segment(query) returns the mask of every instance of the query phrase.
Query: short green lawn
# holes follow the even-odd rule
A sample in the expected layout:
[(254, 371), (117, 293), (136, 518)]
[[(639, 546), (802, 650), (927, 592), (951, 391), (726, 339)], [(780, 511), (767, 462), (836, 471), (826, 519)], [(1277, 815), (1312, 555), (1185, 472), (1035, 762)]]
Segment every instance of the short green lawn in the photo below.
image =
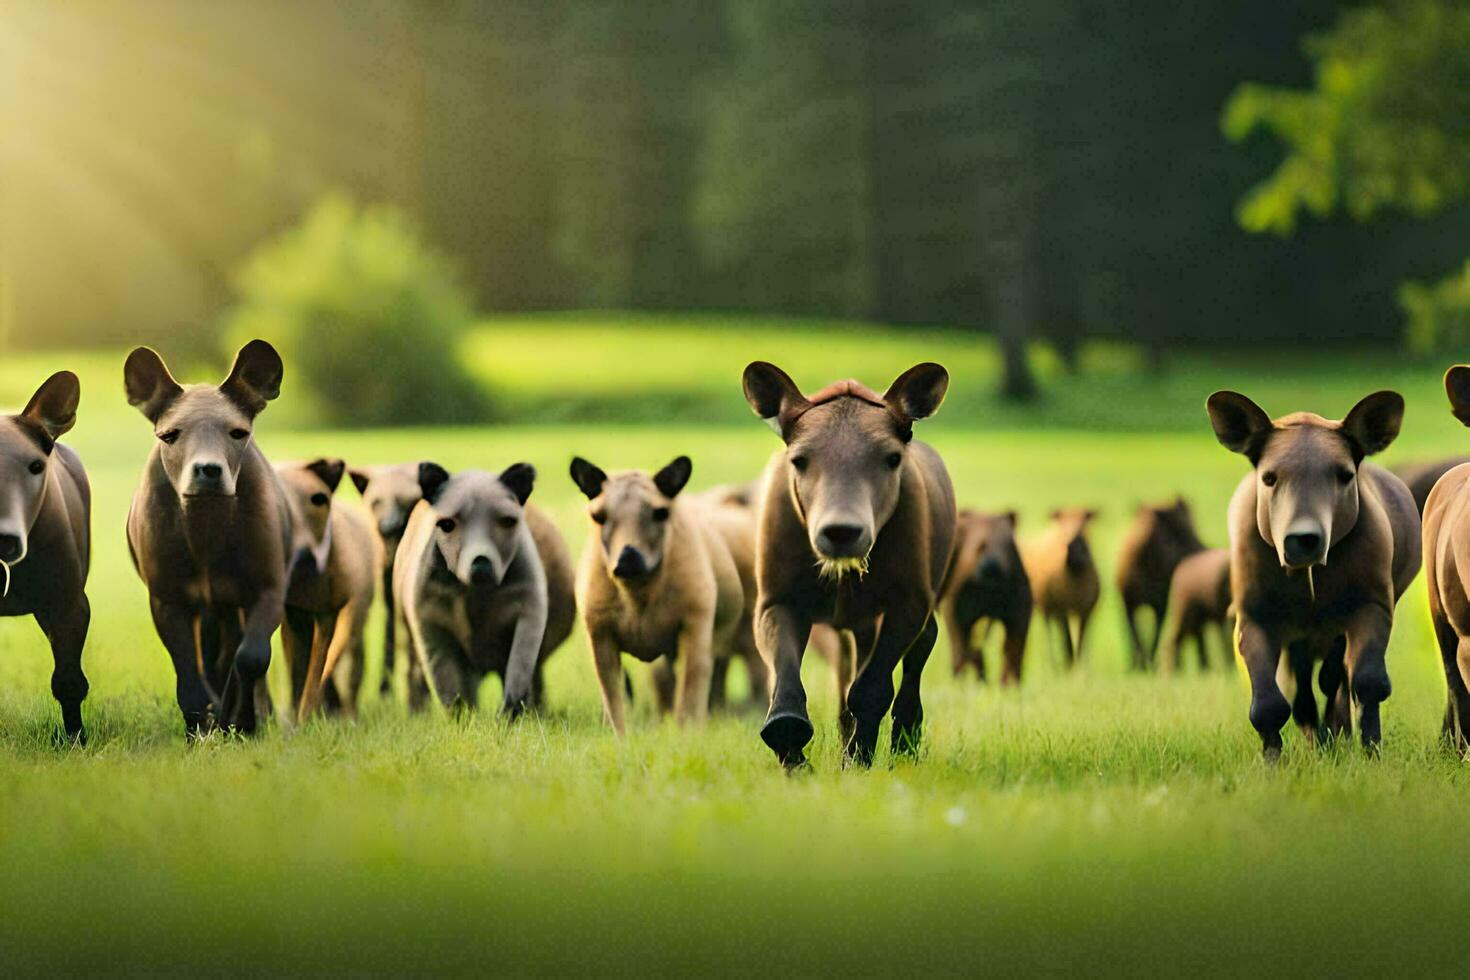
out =
[[(840, 770), (829, 675), (819, 662), (807, 666), (818, 733), (812, 774), (784, 777), (757, 738), (758, 718), (724, 716), (702, 731), (682, 731), (653, 717), (642, 667), (634, 730), (621, 746), (603, 726), (586, 645), (578, 633), (550, 664), (550, 713), (508, 730), (487, 716), (460, 723), (374, 701), (357, 725), (326, 723), (185, 748), (171, 678), (122, 540), (126, 505), (152, 434), (121, 397), (120, 353), (10, 357), (0, 369), (0, 404), (22, 401), (47, 370), (74, 364), (85, 382), (81, 420), (69, 440), (88, 462), (96, 497), (88, 748), (55, 748), (48, 652), (31, 622), (0, 621), (0, 963), (22, 970), (607, 972), (1209, 972), (1458, 968), (1470, 860), (1470, 771), (1436, 747), (1444, 680), (1428, 632), (1422, 581), (1404, 598), (1389, 660), (1396, 691), (1386, 706), (1384, 757), (1370, 762), (1351, 745), (1318, 752), (1289, 733), (1284, 763), (1272, 772), (1259, 763), (1244, 684), (1234, 671), (1160, 678), (1127, 675), (1119, 604), (1108, 590), (1083, 671), (1061, 676), (1035, 630), (1024, 689), (1007, 693), (950, 679), (943, 637), (926, 676), (928, 741), (918, 762), (880, 760), (872, 773)], [(565, 463), (577, 452), (609, 468), (655, 466), (682, 452), (695, 458), (695, 487), (751, 477), (778, 443), (743, 407), (737, 381), (745, 359), (769, 356), (810, 387), (849, 373), (880, 387), (903, 367), (926, 356), (952, 363), (955, 392), (925, 435), (946, 455), (963, 503), (1021, 509), (1023, 533), (1036, 533), (1053, 505), (1084, 502), (1102, 509), (1093, 544), (1105, 576), (1134, 503), (1182, 492), (1193, 501), (1206, 540), (1223, 545), (1223, 506), (1245, 465), (1214, 444), (1199, 406), (1211, 386), (1234, 384), (1276, 412), (1304, 406), (1339, 415), (1358, 393), (1397, 384), (1410, 396), (1409, 423), (1390, 460), (1462, 452), (1470, 440), (1438, 400), (1437, 368), (1342, 359), (1332, 371), (1279, 361), (1190, 360), (1158, 384), (1104, 363), (1035, 411), (1066, 422), (1049, 429), (989, 400), (986, 349), (957, 334), (794, 334), (782, 326), (696, 331), (595, 321), (549, 327), (544, 338), (503, 324), (470, 341), (480, 370), (498, 391), (553, 405), (557, 391), (595, 390), (604, 416), (639, 390), (694, 391), (693, 407), (720, 401), (717, 416), (623, 413), (607, 422), (340, 433), (305, 430), (288, 394), (261, 419), (257, 438), (274, 459), (334, 453), (360, 463), (433, 457), (451, 469), (531, 460), (542, 471), (535, 497), (579, 550), (587, 533)], [(1142, 425), (1133, 402), (1156, 407), (1157, 425)]]

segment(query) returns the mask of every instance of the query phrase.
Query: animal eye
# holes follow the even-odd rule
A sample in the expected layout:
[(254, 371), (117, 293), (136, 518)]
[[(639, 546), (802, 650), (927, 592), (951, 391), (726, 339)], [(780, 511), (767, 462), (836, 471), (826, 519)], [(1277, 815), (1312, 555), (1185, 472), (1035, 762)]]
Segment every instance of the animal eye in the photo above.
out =
[(167, 445), (173, 445), (178, 440), (180, 433), (180, 429), (172, 429), (158, 434), (158, 438)]
[(791, 465), (799, 472), (805, 472), (810, 462), (807, 457), (798, 455), (791, 458)]
[(450, 533), (456, 528), (456, 521), (451, 518), (441, 518), (435, 523), (439, 530), (445, 533)]
[(242, 428), (236, 428), (231, 430), (229, 434), (232, 439), (238, 440), (242, 440), (249, 436), (249, 431)]
[(1337, 476), (1338, 482), (1344, 486), (1350, 484), (1355, 477), (1355, 472), (1349, 468), (1338, 469)]
[(508, 529), (514, 528), (518, 524), (518, 519), (512, 515), (506, 515), (498, 518), (497, 522), (501, 528)]
[(314, 505), (318, 507), (326, 506), (329, 501), (328, 495), (322, 492), (318, 492), (311, 495), (310, 502)]
[(29, 472), (33, 475), (39, 475), (45, 470), (45, 463), (43, 460), (37, 459), (31, 462), (28, 467)]
[(1275, 472), (1271, 471), (1267, 471), (1262, 474), (1261, 479), (1262, 484), (1268, 488), (1276, 486), (1277, 481), (1277, 476)]
[(607, 517), (606, 513), (602, 511), (595, 511), (590, 514), (592, 520), (597, 524), (602, 525), (606, 523)]
[(657, 507), (652, 512), (652, 517), (654, 521), (661, 522), (666, 521), (670, 515), (670, 511), (668, 507)]
[(886, 457), (885, 462), (889, 469), (896, 469), (901, 465), (902, 459), (902, 454), (898, 452), (893, 452)]

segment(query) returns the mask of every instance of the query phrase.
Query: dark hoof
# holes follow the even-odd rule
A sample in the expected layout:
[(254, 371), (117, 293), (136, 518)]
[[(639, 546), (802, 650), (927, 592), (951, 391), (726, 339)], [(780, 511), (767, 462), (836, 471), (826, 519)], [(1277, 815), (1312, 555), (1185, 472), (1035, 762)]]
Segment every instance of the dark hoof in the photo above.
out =
[(919, 750), (922, 739), (922, 725), (901, 728), (897, 726), (893, 728), (891, 738), (891, 749), (893, 754), (912, 757), (918, 755)]
[(799, 765), (805, 761), (803, 750), (813, 737), (814, 729), (809, 719), (792, 711), (773, 715), (768, 718), (761, 731), (761, 738), (785, 766)]
[(1278, 766), (1280, 759), (1282, 750), (1282, 746), (1279, 740), (1276, 742), (1263, 745), (1263, 759), (1266, 765), (1273, 767)]
[(391, 680), (385, 679), (380, 683), (379, 690), (380, 697), (391, 697), (393, 690)]
[(74, 730), (68, 728), (53, 730), (53, 745), (59, 749), (66, 749), (78, 747), (85, 747), (87, 743), (87, 736), (84, 728), (78, 728)]

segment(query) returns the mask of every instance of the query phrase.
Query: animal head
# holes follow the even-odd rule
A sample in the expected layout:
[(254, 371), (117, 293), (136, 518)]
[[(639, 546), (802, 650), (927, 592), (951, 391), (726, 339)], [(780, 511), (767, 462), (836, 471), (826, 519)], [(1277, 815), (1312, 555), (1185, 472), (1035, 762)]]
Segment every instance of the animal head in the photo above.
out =
[(1363, 397), (1339, 423), (1304, 411), (1273, 420), (1249, 398), (1230, 390), (1212, 393), (1206, 405), (1217, 439), (1228, 449), (1248, 457), (1255, 471), (1258, 533), (1276, 551), (1281, 566), (1294, 570), (1327, 563), (1330, 548), (1354, 528), (1359, 514), (1359, 468), (1364, 458), (1388, 448), (1400, 430), (1405, 403), (1397, 392), (1382, 391)]
[(949, 379), (946, 369), (935, 363), (922, 363), (901, 374), (881, 397), (856, 381), (838, 381), (809, 398), (802, 395), (790, 377), (774, 364), (758, 361), (746, 367), (743, 379), (744, 395), (754, 411), (776, 431), (786, 444), (785, 467), (796, 507), (805, 524), (810, 545), (823, 575), (835, 578), (864, 568), (878, 534), (897, 507), (905, 461), (910, 452), (913, 423), (935, 414), (945, 395)]
[(79, 380), (70, 371), (55, 373), (39, 387), (21, 413), (0, 418), (0, 563), (4, 568), (4, 591), (8, 592), (10, 567), (22, 561), (28, 553), (30, 532), (43, 507), (50, 468), (57, 465), (54, 452), (55, 441), (73, 427), (80, 396)]
[(1097, 511), (1089, 508), (1070, 507), (1055, 509), (1049, 515), (1054, 527), (1054, 531), (1063, 541), (1066, 551), (1065, 565), (1072, 570), (1080, 570), (1092, 564), (1092, 557), (1086, 535), (1088, 525), (1097, 517)]
[(383, 466), (355, 467), (348, 471), (351, 480), (370, 510), (380, 535), (389, 546), (394, 546), (401, 536), (413, 509), (422, 498), (418, 464), (409, 463)]
[(183, 386), (174, 380), (160, 356), (150, 348), (140, 346), (129, 355), (123, 371), (127, 398), (152, 423), (159, 443), (159, 458), (170, 482), (182, 499), (233, 497), (239, 472), (249, 450), (255, 417), (279, 394), (283, 373), (282, 361), (273, 347), (263, 340), (252, 340), (239, 351), (228, 377), (218, 386), (203, 384)]
[(1139, 522), (1143, 525), (1147, 539), (1156, 545), (1170, 547), (1197, 545), (1199, 541), (1188, 502), (1180, 495), (1171, 503), (1155, 505), (1151, 504), (1140, 505), (1137, 512)]
[(498, 475), (478, 470), (466, 470), (452, 476), (435, 462), (419, 463), (419, 482), (422, 499), (428, 504), (434, 524), (433, 540), (448, 569), (466, 586), (498, 587), (519, 552), (525, 505), (533, 490), (536, 472), (529, 463), (515, 463)]
[(984, 584), (1002, 580), (1015, 573), (1020, 560), (1015, 543), (1015, 532), (1019, 516), (1014, 511), (992, 514), (964, 510), (959, 513), (956, 550), (963, 560), (974, 563), (968, 574), (977, 583)]
[(332, 498), (343, 476), (346, 464), (340, 459), (322, 458), (310, 462), (281, 464), (277, 469), (294, 510), (292, 569), (317, 575), (325, 573), (331, 545), (331, 514)]
[(571, 478), (588, 499), (587, 513), (597, 528), (605, 569), (618, 581), (635, 583), (648, 579), (661, 568), (669, 545), (671, 520), (677, 504), (676, 499), (691, 477), (692, 465), (688, 457), (680, 456), (651, 476), (641, 471), (624, 471), (610, 477), (597, 466), (580, 457), (573, 458), (570, 468)]

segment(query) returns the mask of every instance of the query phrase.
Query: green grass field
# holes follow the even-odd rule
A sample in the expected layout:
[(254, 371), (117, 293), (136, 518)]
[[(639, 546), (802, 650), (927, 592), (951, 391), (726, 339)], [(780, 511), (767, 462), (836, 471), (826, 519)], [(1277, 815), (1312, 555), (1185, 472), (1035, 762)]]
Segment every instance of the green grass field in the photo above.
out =
[[(185, 747), (169, 664), (148, 622), (145, 594), (125, 555), (123, 517), (152, 433), (121, 396), (121, 352), (10, 356), (0, 368), (0, 405), (21, 403), (46, 372), (69, 365), (84, 377), (80, 423), (68, 438), (89, 465), (95, 497), (87, 748), (56, 748), (49, 654), (31, 621), (0, 621), (0, 960), (13, 971), (657, 973), (1163, 973), (1456, 971), (1470, 880), (1470, 770), (1437, 747), (1444, 682), (1429, 636), (1422, 579), (1398, 607), (1382, 758), (1368, 761), (1353, 745), (1316, 751), (1290, 733), (1281, 767), (1266, 769), (1246, 718), (1247, 690), (1235, 671), (1159, 678), (1126, 674), (1120, 606), (1107, 591), (1083, 671), (1062, 677), (1035, 629), (1022, 691), (1009, 693), (951, 680), (943, 637), (926, 676), (927, 742), (919, 760), (891, 762), (884, 747), (872, 772), (841, 771), (830, 677), (819, 660), (807, 666), (818, 735), (810, 774), (783, 776), (757, 737), (757, 717), (723, 716), (703, 730), (682, 731), (653, 717), (644, 669), (630, 738), (619, 745), (602, 723), (588, 652), (579, 633), (550, 662), (548, 714), (508, 729), (487, 716), (459, 722), (374, 700), (356, 725), (327, 722)], [(565, 463), (577, 452), (609, 468), (651, 467), (688, 452), (696, 487), (751, 477), (778, 443), (744, 408), (738, 373), (755, 356), (785, 364), (806, 388), (852, 374), (881, 389), (901, 368), (926, 357), (947, 362), (955, 378), (948, 403), (921, 434), (944, 453), (964, 504), (1019, 507), (1024, 536), (1057, 504), (1088, 503), (1103, 510), (1093, 543), (1107, 580), (1121, 530), (1137, 501), (1186, 493), (1209, 543), (1224, 544), (1223, 507), (1246, 464), (1216, 446), (1201, 406), (1213, 386), (1240, 387), (1275, 414), (1304, 407), (1335, 417), (1373, 388), (1397, 386), (1410, 400), (1405, 432), (1386, 462), (1466, 452), (1470, 437), (1447, 413), (1436, 365), (1399, 364), (1380, 354), (1308, 361), (1310, 352), (1182, 359), (1162, 378), (1142, 376), (1126, 348), (1091, 350), (1083, 378), (1063, 379), (1041, 360), (1054, 397), (1033, 410), (999, 406), (991, 396), (995, 358), (985, 344), (961, 335), (857, 328), (606, 319), (493, 322), (471, 337), (466, 353), (514, 423), (463, 430), (312, 431), (307, 400), (291, 386), (260, 420), (256, 438), (274, 460), (329, 453), (363, 463), (432, 457), (451, 469), (531, 460), (542, 473), (535, 495), (579, 550), (587, 533)]]

